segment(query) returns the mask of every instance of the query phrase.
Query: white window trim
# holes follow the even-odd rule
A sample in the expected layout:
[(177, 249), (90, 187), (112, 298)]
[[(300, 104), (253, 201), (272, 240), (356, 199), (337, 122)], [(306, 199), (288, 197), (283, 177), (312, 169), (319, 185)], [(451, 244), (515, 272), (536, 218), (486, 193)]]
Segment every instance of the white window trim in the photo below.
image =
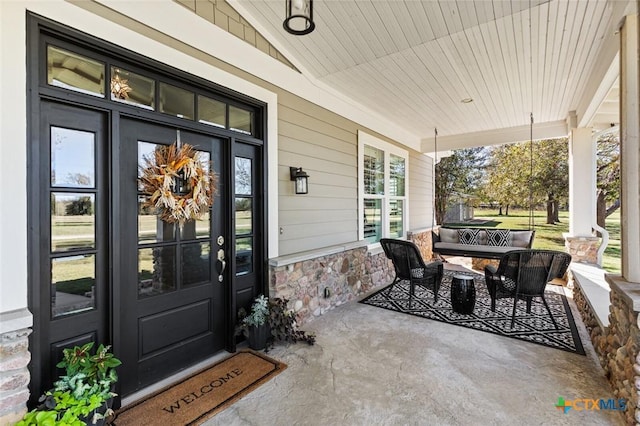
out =
[[(358, 129), (358, 237), (360, 241), (364, 240), (364, 198), (383, 198), (382, 213), (383, 220), (382, 227), (382, 238), (388, 237), (390, 224), (389, 215), (390, 209), (389, 202), (390, 198), (399, 199), (403, 199), (403, 233), (400, 238), (406, 238), (407, 231), (409, 227), (409, 155), (408, 151), (362, 131)], [(384, 182), (385, 192), (385, 196), (373, 195), (366, 195), (364, 192), (364, 148), (365, 144), (384, 151), (385, 155), (384, 161), (385, 173), (385, 178)], [(390, 153), (405, 159), (405, 197), (394, 196), (392, 198), (388, 193), (390, 186)], [(369, 244), (369, 248), (374, 248), (379, 245), (379, 241), (375, 243)]]

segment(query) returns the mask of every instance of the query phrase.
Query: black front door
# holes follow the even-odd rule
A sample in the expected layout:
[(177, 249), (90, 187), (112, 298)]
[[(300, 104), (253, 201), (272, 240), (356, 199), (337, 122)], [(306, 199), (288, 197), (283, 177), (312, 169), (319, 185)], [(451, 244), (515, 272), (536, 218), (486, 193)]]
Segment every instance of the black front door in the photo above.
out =
[[(120, 395), (125, 396), (225, 348), (226, 328), (226, 306), (228, 274), (221, 266), (226, 263), (228, 238), (224, 230), (228, 228), (224, 218), (228, 196), (225, 179), (224, 160), (228, 148), (226, 140), (165, 125), (152, 124), (132, 119), (121, 119), (118, 157), (115, 163), (119, 165), (119, 196), (114, 205), (114, 212), (119, 216), (117, 233), (118, 237), (114, 244), (115, 277), (119, 277), (114, 284), (116, 341), (123, 364), (120, 370)], [(187, 222), (181, 225), (163, 222), (149, 209), (144, 208), (138, 186), (139, 166), (144, 165), (144, 157), (150, 154), (160, 145), (169, 145), (177, 140), (192, 145), (209, 161), (218, 177), (217, 191), (212, 208), (201, 220)]]
[[(64, 348), (92, 341), (113, 346), (114, 354), (122, 360), (117, 392), (124, 397), (222, 350), (235, 348), (234, 328), (238, 307), (248, 308), (256, 295), (267, 292), (267, 262), (265, 164), (266, 110), (262, 103), (127, 50), (30, 15), (28, 49), (29, 141), (28, 145), (29, 195), (29, 307), (35, 318), (30, 340), (31, 404), (50, 387), (60, 372), (55, 367)], [(219, 177), (213, 206), (202, 219), (179, 225), (163, 223), (150, 209), (142, 208), (137, 180), (141, 158), (160, 145), (169, 145), (178, 139), (199, 149)]]

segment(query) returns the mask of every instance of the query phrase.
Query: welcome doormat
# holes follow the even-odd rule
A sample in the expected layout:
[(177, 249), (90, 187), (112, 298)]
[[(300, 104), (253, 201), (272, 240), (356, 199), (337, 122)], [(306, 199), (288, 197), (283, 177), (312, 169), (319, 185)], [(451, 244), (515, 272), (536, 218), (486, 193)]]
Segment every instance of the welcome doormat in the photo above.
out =
[[(585, 354), (572, 313), (565, 296), (559, 292), (551, 290), (552, 286), (547, 286), (545, 297), (559, 328), (556, 329), (540, 298), (535, 298), (532, 304), (531, 313), (526, 313), (526, 304), (523, 300), (518, 302), (514, 327), (510, 328), (513, 305), (513, 299), (497, 299), (495, 312), (491, 311), (491, 300), (485, 284), (483, 275), (466, 271), (462, 274), (473, 276), (476, 293), (476, 301), (473, 313), (468, 315), (456, 313), (451, 306), (451, 282), (453, 275), (461, 274), (461, 271), (449, 271), (445, 270), (437, 302), (434, 302), (433, 292), (420, 286), (415, 286), (415, 296), (409, 298), (409, 282), (403, 281), (386, 287), (360, 301), (365, 304), (469, 328), (527, 341), (583, 355)], [(563, 291), (561, 286), (558, 290)]]
[(181, 382), (158, 392), (138, 403), (125, 407), (117, 412), (112, 424), (119, 426), (164, 425), (196, 425), (203, 422), (262, 384), (286, 369), (286, 365), (260, 353), (248, 350), (244, 350), (236, 353), (208, 368), (187, 378)]

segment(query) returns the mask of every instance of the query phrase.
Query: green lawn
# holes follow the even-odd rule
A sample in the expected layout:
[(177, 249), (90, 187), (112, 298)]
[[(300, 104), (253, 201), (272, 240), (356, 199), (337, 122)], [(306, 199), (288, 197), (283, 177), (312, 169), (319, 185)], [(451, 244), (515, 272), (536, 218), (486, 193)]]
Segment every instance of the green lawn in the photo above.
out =
[[(550, 249), (564, 251), (564, 242), (563, 233), (568, 232), (568, 211), (560, 211), (560, 223), (553, 225), (546, 224), (546, 211), (534, 211), (535, 235), (533, 248), (544, 249)], [(509, 216), (499, 216), (496, 209), (485, 209), (475, 208), (474, 213), (475, 218), (485, 218), (492, 221), (487, 225), (499, 228), (522, 229), (528, 229), (529, 215), (528, 210), (510, 210)], [(610, 241), (603, 258), (603, 266), (609, 273), (620, 273), (620, 221), (619, 212), (615, 212), (606, 221), (606, 228), (610, 234)]]

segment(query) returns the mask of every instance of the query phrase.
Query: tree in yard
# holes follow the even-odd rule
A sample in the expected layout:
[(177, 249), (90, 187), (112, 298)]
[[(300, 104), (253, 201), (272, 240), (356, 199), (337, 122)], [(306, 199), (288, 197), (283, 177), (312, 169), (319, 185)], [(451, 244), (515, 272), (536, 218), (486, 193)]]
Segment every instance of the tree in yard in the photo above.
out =
[(506, 207), (508, 215), (508, 205), (535, 206), (544, 203), (547, 207), (547, 223), (552, 224), (558, 222), (558, 212), (560, 203), (568, 199), (568, 147), (566, 138), (550, 140), (543, 140), (532, 143), (524, 142), (493, 147), (490, 152), (486, 183), (484, 189), (485, 197), (498, 203), (502, 207)]
[(534, 143), (533, 168), (534, 172), (532, 184), (534, 196), (534, 201), (544, 201), (547, 207), (547, 224), (553, 224), (559, 222), (559, 206), (561, 202), (566, 202), (568, 198), (569, 185), (568, 178), (568, 138), (560, 138), (562, 139), (542, 140)]
[(497, 203), (499, 207), (499, 214), (503, 215), (503, 208), (505, 214), (508, 215), (510, 205), (524, 205), (526, 197), (522, 187), (522, 180), (517, 178), (522, 174), (523, 162), (512, 161), (514, 157), (518, 157), (522, 155), (521, 149), (514, 145), (500, 145), (491, 147), (489, 154), (488, 165), (486, 169), (486, 182), (483, 189), (483, 197), (489, 201)]
[(483, 172), (485, 160), (485, 149), (483, 147), (455, 150), (451, 156), (440, 159), (435, 168), (435, 207), (436, 223), (440, 224), (443, 222), (447, 208), (452, 198), (455, 194), (472, 194), (477, 192), (481, 180), (483, 176)]
[(67, 216), (93, 215), (93, 203), (91, 197), (87, 196), (80, 196), (75, 199), (65, 206), (65, 212)]
[(620, 207), (620, 153), (619, 132), (612, 132), (604, 135), (599, 138), (597, 142), (597, 224), (604, 228), (605, 226), (605, 219)]

